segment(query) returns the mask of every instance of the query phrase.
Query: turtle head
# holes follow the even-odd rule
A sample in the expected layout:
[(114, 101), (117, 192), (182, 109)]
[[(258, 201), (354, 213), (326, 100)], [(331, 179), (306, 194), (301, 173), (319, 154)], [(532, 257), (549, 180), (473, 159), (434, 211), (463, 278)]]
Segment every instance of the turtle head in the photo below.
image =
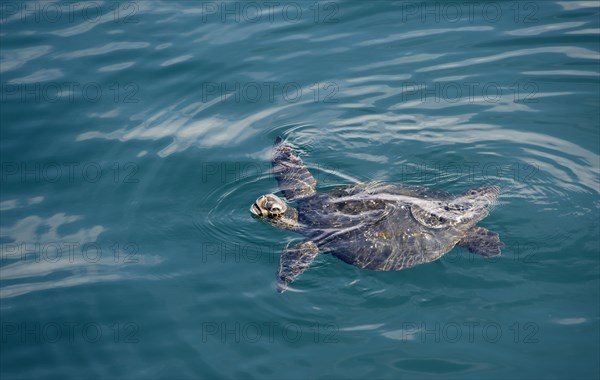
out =
[(250, 210), (252, 214), (258, 217), (264, 218), (265, 217), (271, 218), (275, 218), (279, 217), (284, 214), (287, 209), (287, 205), (282, 199), (278, 197), (273, 194), (263, 195), (264, 196), (259, 197), (251, 207)]
[(464, 222), (473, 223), (477, 223), (488, 215), (488, 208), (495, 205), (501, 189), (497, 186), (486, 186), (468, 190), (443, 206), (444, 212), (457, 218)]
[(280, 198), (273, 194), (268, 194), (260, 197), (254, 202), (250, 208), (250, 212), (256, 217), (263, 219), (267, 222), (282, 228), (294, 228), (297, 224), (297, 213), (294, 208), (290, 207)]

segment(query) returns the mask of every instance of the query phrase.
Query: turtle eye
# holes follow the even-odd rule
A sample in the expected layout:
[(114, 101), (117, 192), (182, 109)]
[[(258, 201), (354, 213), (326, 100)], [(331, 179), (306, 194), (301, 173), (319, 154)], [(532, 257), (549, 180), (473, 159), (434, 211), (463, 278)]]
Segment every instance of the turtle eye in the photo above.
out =
[(276, 205), (275, 205), (271, 207), (271, 212), (274, 213), (280, 213), (281, 211), (281, 207)]

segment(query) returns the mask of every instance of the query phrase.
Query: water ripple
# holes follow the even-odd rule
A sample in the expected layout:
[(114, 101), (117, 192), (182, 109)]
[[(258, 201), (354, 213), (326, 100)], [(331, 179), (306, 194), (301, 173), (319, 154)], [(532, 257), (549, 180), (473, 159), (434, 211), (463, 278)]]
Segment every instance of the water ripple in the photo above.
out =
[(112, 53), (116, 51), (122, 50), (143, 49), (149, 47), (151, 43), (145, 42), (112, 42), (102, 46), (79, 50), (74, 51), (57, 55), (56, 58), (69, 59), (79, 58), (105, 54)]
[(586, 24), (588, 22), (565, 22), (563, 23), (559, 23), (543, 25), (520, 29), (504, 32), (504, 33), (508, 35), (519, 36), (531, 36), (538, 35), (549, 32), (556, 31), (578, 27)]
[(600, 76), (600, 73), (591, 71), (575, 70), (541, 70), (537, 71), (525, 71), (521, 74), (528, 75), (541, 75), (562, 76), (590, 76), (595, 77)]
[(193, 58), (193, 56), (188, 54), (170, 59), (160, 64), (161, 67), (171, 66), (172, 65), (183, 62), (187, 61)]
[(446, 55), (446, 53), (423, 53), (419, 54), (408, 55), (390, 60), (363, 65), (352, 68), (352, 71), (362, 71), (369, 70), (377, 68), (393, 66), (404, 64), (411, 63), (425, 62), (438, 59)]
[(579, 35), (596, 35), (600, 34), (600, 28), (592, 28), (590, 29), (585, 29), (573, 31), (566, 32), (566, 34)]
[(2, 49), (0, 59), (0, 72), (5, 72), (19, 68), (28, 62), (45, 55), (52, 50), (52, 46), (48, 45), (40, 45), (42, 46), (37, 46), (18, 49), (12, 49), (8, 50)]
[(111, 72), (120, 71), (128, 68), (134, 65), (136, 63), (134, 62), (124, 62), (122, 63), (104, 66), (99, 68), (97, 72)]
[(578, 10), (588, 8), (596, 8), (600, 7), (600, 4), (596, 1), (558, 1), (557, 4), (559, 4), (563, 9), (568, 11), (573, 10)]
[[(0, 70), (8, 98), (2, 107), (2, 189), (0, 197), (0, 296), (3, 322), (97, 322), (105, 327), (131, 320), (140, 326), (140, 344), (114, 344), (110, 329), (97, 344), (25, 344), (16, 337), (3, 352), (2, 367), (8, 377), (121, 377), (295, 378), (530, 377), (597, 377), (597, 328), (600, 155), (598, 148), (598, 1), (491, 4), (503, 9), (500, 22), (487, 20), (481, 5), (392, 2), (300, 2), (267, 6), (261, 2), (137, 2), (136, 21), (114, 20), (116, 2), (96, 2), (105, 14), (94, 23), (80, 17), (88, 3), (74, 4), (76, 16), (56, 23), (19, 21), (20, 14), (1, 17)], [(458, 248), (439, 261), (400, 272), (364, 271), (321, 254), (288, 294), (278, 295), (274, 288), (279, 257), (286, 243), (300, 241), (300, 234), (275, 229), (251, 216), (247, 208), (260, 195), (280, 190), (271, 173), (271, 147), (276, 136), (283, 136), (301, 156), (323, 191), (345, 184), (375, 181), (425, 186), (455, 193), (486, 184), (500, 185), (503, 198), (482, 225), (500, 234), (507, 247), (496, 260), (485, 260)], [(497, 323), (504, 333), (497, 344), (469, 340), (466, 327), (460, 343), (433, 342), (432, 330), (466, 322)], [(39, 81), (41, 90), (49, 82), (96, 82), (104, 91), (100, 101), (81, 101), (78, 90), (51, 103), (25, 99)], [(109, 248), (96, 263), (80, 257), (51, 263), (30, 247), (73, 242)], [(456, 101), (427, 96), (437, 89), (472, 82), (495, 82), (504, 95), (496, 102), (477, 93)], [(298, 84), (305, 96), (296, 102), (277, 93), (252, 102), (230, 88), (250, 83)], [(66, 167), (57, 183), (33, 177), (35, 163), (57, 163), (75, 163), (75, 182), (68, 181)], [(531, 355), (516, 355), (513, 332), (524, 333), (527, 322), (536, 322), (543, 344), (526, 344)], [(257, 342), (235, 341), (232, 331), (275, 323), (277, 336)], [(140, 264), (114, 263), (112, 246), (132, 241), (140, 243)], [(533, 81), (539, 86), (532, 103), (513, 97), (513, 84)], [(87, 163), (101, 165), (104, 174), (98, 182), (84, 182), (79, 171)], [(139, 84), (138, 102), (115, 101), (127, 81)], [(50, 2), (26, 2), (29, 20), (46, 16), (36, 10)], [(208, 82), (229, 89), (212, 97), (198, 90)], [(291, 342), (284, 334), (288, 324), (302, 328), (302, 339)], [(299, 23), (282, 18), (282, 11), (294, 11), (298, 5), (303, 13)], [(4, 162), (21, 163), (26, 173), (5, 173)], [(243, 18), (244, 9), (259, 9), (260, 23)], [(28, 244), (24, 260), (11, 253), (19, 242)], [(448, 21), (457, 5), (464, 12), (457, 22)], [(324, 85), (333, 85), (335, 96), (324, 98)], [(225, 330), (206, 335), (206, 326)], [(428, 94), (419, 100), (407, 91)], [(322, 344), (331, 336), (335, 344)], [(530, 358), (549, 357), (538, 363)]]
[(428, 37), (433, 35), (450, 33), (473, 32), (491, 31), (495, 29), (490, 26), (472, 26), (470, 27), (447, 28), (431, 29), (427, 29), (402, 33), (390, 35), (384, 38), (372, 39), (373, 40), (362, 41), (356, 44), (358, 46), (368, 46), (387, 43), (414, 38), (423, 37)]
[(64, 76), (63, 72), (59, 69), (42, 69), (24, 77), (16, 78), (9, 81), (8, 83), (14, 84), (21, 83), (35, 83), (54, 80), (60, 78)]
[(506, 52), (488, 56), (466, 59), (462, 61), (446, 63), (422, 68), (415, 71), (420, 72), (424, 72), (469, 66), (499, 61), (515, 57), (519, 57), (536, 54), (552, 53), (563, 54), (571, 58), (576, 58), (596, 60), (600, 59), (600, 53), (584, 48), (572, 46), (557, 46), (555, 47), (542, 47), (538, 48), (522, 49)]

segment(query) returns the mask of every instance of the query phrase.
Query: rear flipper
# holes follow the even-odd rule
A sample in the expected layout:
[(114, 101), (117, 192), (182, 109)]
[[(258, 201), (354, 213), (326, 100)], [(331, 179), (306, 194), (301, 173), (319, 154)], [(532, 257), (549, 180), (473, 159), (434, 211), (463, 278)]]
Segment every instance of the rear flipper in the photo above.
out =
[(281, 293), (287, 290), (289, 284), (293, 281), (308, 268), (318, 254), (319, 250), (315, 243), (311, 241), (305, 241), (292, 248), (286, 247), (281, 255), (280, 260), (278, 276), (277, 291)]
[(501, 254), (501, 247), (505, 245), (500, 240), (499, 235), (496, 233), (480, 227), (474, 227), (467, 231), (467, 234), (457, 243), (461, 246), (469, 249), (472, 253), (486, 257), (493, 257)]

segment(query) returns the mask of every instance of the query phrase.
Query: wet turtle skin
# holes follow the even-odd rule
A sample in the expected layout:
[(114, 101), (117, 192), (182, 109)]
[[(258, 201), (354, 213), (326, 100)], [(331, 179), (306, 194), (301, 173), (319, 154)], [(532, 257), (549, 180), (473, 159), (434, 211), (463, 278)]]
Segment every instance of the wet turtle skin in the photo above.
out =
[(325, 192), (319, 192), (307, 198), (301, 199), (297, 202), (298, 220), (298, 231), (314, 242), (323, 253), (330, 253), (345, 262), (366, 269), (384, 271), (399, 270), (438, 259), (453, 248), (464, 235), (465, 231), (475, 224), (475, 220), (442, 228), (428, 228), (416, 220), (411, 213), (411, 199), (397, 200), (381, 199), (378, 194), (402, 195), (410, 198), (446, 201), (452, 199), (452, 195), (446, 192), (419, 187), (413, 187), (398, 185), (353, 185), (338, 188)]

